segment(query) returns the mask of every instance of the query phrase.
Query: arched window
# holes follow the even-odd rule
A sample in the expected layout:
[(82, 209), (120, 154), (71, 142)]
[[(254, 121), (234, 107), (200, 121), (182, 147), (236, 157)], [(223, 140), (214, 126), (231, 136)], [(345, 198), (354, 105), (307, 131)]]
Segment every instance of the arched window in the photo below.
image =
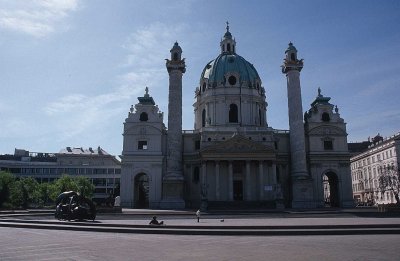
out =
[(294, 61), (296, 60), (295, 54), (293, 53), (291, 53), (291, 60)]
[(148, 114), (146, 112), (142, 112), (140, 115), (140, 119), (138, 120), (143, 121), (148, 121)]
[(178, 54), (179, 53), (174, 53), (173, 55), (173, 59), (174, 61), (178, 61), (178, 57), (179, 59)]
[(229, 122), (232, 123), (237, 123), (238, 121), (238, 108), (236, 104), (230, 104), (229, 115)]
[(230, 52), (231, 50), (229, 42), (227, 45), (227, 51)]
[(329, 122), (330, 121), (330, 117), (328, 113), (326, 112), (323, 113), (321, 118), (323, 122)]
[(202, 114), (202, 127), (205, 127), (206, 119), (206, 111), (207, 110), (203, 109)]

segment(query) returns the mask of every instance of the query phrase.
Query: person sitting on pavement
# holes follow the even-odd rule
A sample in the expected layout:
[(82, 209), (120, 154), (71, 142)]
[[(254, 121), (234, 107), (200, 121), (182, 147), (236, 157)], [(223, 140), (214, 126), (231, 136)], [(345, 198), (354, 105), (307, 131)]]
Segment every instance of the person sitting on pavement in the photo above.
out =
[(150, 222), (149, 225), (162, 225), (165, 223), (162, 221), (158, 222), (160, 221), (158, 221), (156, 216), (153, 216), (153, 218)]

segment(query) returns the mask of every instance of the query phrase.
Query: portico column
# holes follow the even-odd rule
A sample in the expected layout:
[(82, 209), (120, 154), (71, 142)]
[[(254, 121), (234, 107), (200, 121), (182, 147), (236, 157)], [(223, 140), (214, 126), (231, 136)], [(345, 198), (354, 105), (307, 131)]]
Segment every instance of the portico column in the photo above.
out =
[(263, 200), (264, 196), (264, 189), (263, 172), (263, 161), (259, 161), (259, 186), (260, 194), (259, 192), (260, 197), (259, 200)]
[(232, 161), (229, 161), (228, 170), (228, 199), (229, 201), (233, 201), (233, 166)]
[(219, 165), (219, 161), (215, 161), (215, 176), (216, 192), (215, 197), (217, 201), (220, 199), (220, 193), (219, 178), (220, 180), (219, 173), (220, 168)]
[(271, 176), (272, 176), (271, 183), (274, 185), (276, 185), (277, 181), (276, 174), (276, 165), (273, 161), (272, 165), (272, 169)]
[(250, 173), (250, 165), (251, 161), (248, 160), (245, 162), (246, 166), (246, 172), (245, 176), (246, 184), (246, 200), (248, 200), (249, 201), (251, 197), (250, 178), (251, 180)]
[(202, 164), (202, 173), (201, 182), (203, 186), (206, 185), (206, 170), (207, 172), (206, 168), (207, 164), (206, 166), (206, 161), (203, 161)]

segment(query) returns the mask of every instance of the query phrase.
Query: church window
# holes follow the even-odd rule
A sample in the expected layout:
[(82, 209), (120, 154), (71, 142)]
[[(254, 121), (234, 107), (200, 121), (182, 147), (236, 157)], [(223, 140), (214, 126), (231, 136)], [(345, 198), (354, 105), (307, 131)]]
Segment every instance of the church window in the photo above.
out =
[(199, 150), (200, 148), (200, 140), (196, 140), (195, 143), (195, 150)]
[(203, 109), (202, 114), (202, 127), (205, 127), (206, 119), (206, 111), (207, 110)]
[(205, 92), (206, 88), (206, 83), (203, 83), (202, 91)]
[(229, 122), (232, 123), (237, 123), (238, 121), (238, 108), (236, 104), (230, 104), (229, 117)]
[(139, 140), (141, 141), (138, 141), (138, 150), (147, 150), (148, 146), (147, 141), (143, 140)]
[(278, 147), (278, 144), (275, 140), (274, 145), (274, 146), (277, 151)]
[(227, 45), (227, 51), (230, 52), (231, 50), (229, 42)]
[(295, 54), (293, 53), (291, 53), (291, 60), (294, 61), (296, 60)]
[(193, 171), (193, 183), (198, 183), (200, 179), (200, 172), (199, 167), (195, 167)]
[(140, 116), (139, 120), (142, 121), (148, 121), (148, 114), (146, 112), (142, 112), (140, 115)]
[(178, 53), (174, 53), (173, 55), (173, 59), (174, 61), (178, 61)]
[(234, 76), (230, 76), (228, 79), (229, 84), (231, 85), (235, 85), (237, 80), (236, 81), (236, 77)]
[(330, 121), (330, 117), (328, 113), (327, 112), (323, 112), (325, 113), (322, 113), (322, 117), (321, 118), (323, 122), (329, 122)]
[(206, 139), (209, 141), (211, 141), (211, 138)]
[(324, 140), (324, 150), (333, 150), (333, 141), (331, 140)]

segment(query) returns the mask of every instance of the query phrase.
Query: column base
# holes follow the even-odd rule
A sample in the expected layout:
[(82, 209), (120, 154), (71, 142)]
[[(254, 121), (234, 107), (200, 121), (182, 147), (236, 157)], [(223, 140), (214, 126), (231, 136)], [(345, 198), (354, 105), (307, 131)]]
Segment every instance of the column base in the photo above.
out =
[(313, 184), (312, 179), (308, 178), (307, 179), (301, 178), (303, 179), (294, 179), (292, 183), (293, 198), (292, 201), (292, 208), (316, 208), (316, 203), (313, 196)]
[(183, 199), (183, 177), (178, 175), (169, 175), (171, 176), (166, 176), (163, 181), (163, 197), (160, 203), (159, 207), (162, 209), (184, 209), (185, 207), (185, 202)]

